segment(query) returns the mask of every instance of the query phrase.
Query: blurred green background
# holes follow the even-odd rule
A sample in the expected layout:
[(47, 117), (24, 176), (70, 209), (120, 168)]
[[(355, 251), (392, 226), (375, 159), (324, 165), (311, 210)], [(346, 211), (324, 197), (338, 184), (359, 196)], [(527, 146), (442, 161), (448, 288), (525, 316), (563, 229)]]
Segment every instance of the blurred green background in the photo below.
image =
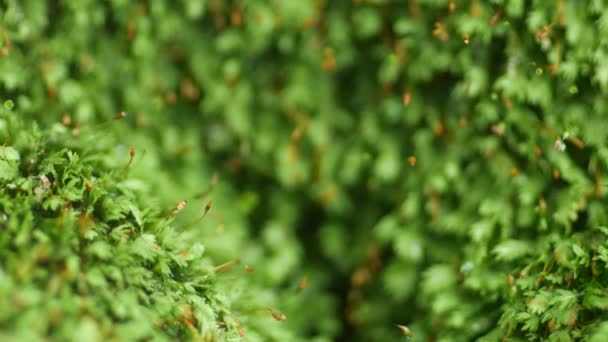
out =
[[(137, 150), (130, 172), (163, 211), (188, 198), (188, 205), (175, 219), (178, 227), (196, 219), (210, 200), (213, 206), (204, 220), (187, 228), (187, 239), (202, 243), (215, 265), (237, 258), (254, 272), (226, 272), (218, 275), (217, 293), (249, 307), (276, 307), (286, 314), (285, 322), (252, 318), (250, 340), (387, 341), (409, 338), (398, 325), (406, 325), (415, 341), (524, 340), (601, 340), (608, 332), (605, 289), (608, 248), (604, 242), (606, 191), (602, 176), (608, 163), (607, 132), (608, 47), (602, 37), (608, 34), (608, 8), (604, 1), (444, 0), (239, 0), (69, 1), (7, 0), (1, 2), (0, 92), (2, 100), (11, 99), (21, 116), (43, 129), (61, 124), (76, 137), (102, 122), (118, 167), (128, 158), (129, 146)], [(129, 113), (123, 120), (110, 122), (121, 110)]]

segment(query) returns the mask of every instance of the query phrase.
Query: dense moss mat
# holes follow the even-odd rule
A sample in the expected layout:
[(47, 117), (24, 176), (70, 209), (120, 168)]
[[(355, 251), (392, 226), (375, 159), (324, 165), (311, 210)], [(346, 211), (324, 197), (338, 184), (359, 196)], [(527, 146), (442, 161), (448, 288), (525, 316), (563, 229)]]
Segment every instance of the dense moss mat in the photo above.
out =
[[(2, 100), (12, 99), (0, 122), (1, 138), (5, 141), (0, 162), (4, 220), (0, 237), (3, 244), (0, 285), (2, 298), (19, 305), (0, 307), (0, 328), (7, 334), (63, 337), (84, 334), (121, 338), (124, 333), (180, 339), (212, 336), (254, 340), (395, 340), (400, 338), (424, 341), (515, 340), (602, 341), (608, 338), (606, 272), (608, 259), (605, 173), (607, 164), (608, 61), (604, 39), (608, 28), (605, 1), (310, 0), (56, 1), (21, 0), (1, 2), (0, 86)], [(131, 284), (131, 266), (151, 278), (148, 284)], [(168, 220), (165, 216), (185, 199), (189, 205)], [(152, 300), (149, 286), (157, 286), (161, 298)], [(122, 311), (112, 296), (131, 304)], [(124, 110), (129, 115), (119, 120), (111, 119)], [(93, 177), (102, 183), (87, 187)], [(141, 251), (158, 246), (152, 255)], [(130, 146), (136, 153), (129, 163)]]
[(46, 132), (24, 122), (19, 114), (4, 110), (2, 120), (5, 136), (10, 143), (2, 146), (0, 164), (2, 223), (0, 300), (3, 304), (0, 313), (0, 335), (3, 339), (27, 341), (42, 340), (46, 337), (58, 340), (168, 340), (193, 336), (210, 339), (214, 336), (225, 336), (216, 324), (229, 311), (223, 310), (214, 293), (213, 269), (202, 257), (204, 245), (190, 243), (170, 225), (171, 215), (164, 217), (145, 201), (140, 182), (126, 177), (127, 168), (117, 168), (106, 160), (111, 157), (111, 144), (101, 131), (74, 138), (64, 126), (56, 125)]

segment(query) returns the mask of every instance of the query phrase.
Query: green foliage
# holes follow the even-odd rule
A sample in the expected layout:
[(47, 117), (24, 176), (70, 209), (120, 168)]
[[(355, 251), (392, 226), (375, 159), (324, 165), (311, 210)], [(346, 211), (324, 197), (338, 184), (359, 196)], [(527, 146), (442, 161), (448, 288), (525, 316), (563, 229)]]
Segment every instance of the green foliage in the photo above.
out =
[(104, 157), (112, 155), (112, 142), (99, 132), (75, 138), (59, 123), (46, 131), (28, 128), (20, 113), (3, 110), (0, 119), (10, 136), (4, 136), (11, 144), (1, 147), (2, 171), (0, 205), (2, 216), (0, 279), (0, 336), (6, 340), (43, 340), (48, 337), (58, 340), (168, 340), (190, 337), (231, 339), (238, 335), (236, 329), (222, 329), (216, 324), (230, 314), (216, 294), (213, 268), (203, 256), (204, 246), (189, 241), (153, 206), (149, 206), (144, 195), (131, 180), (104, 162)]
[[(9, 333), (54, 333), (61, 337), (97, 334), (121, 337), (118, 323), (143, 324), (127, 332), (169, 338), (195, 337), (182, 320), (185, 303), (193, 311), (196, 333), (239, 338), (238, 326), (251, 340), (288, 340), (301, 339), (396, 340), (406, 331), (394, 324), (406, 324), (414, 341), (519, 340), (606, 340), (606, 296), (608, 255), (605, 174), (607, 163), (608, 66), (603, 38), (608, 27), (604, 1), (452, 1), (448, 0), (248, 1), (24, 1), (5, 1), (1, 8), (0, 83), (5, 114), (0, 122), (0, 134), (6, 143), (0, 152), (0, 181), (3, 187), (2, 209), (10, 219), (3, 229), (2, 281), (3, 296), (29, 298), (30, 307), (0, 311), (0, 326)], [(56, 280), (61, 299), (48, 293), (72, 253), (83, 278)], [(111, 266), (125, 273), (131, 266), (152, 279), (144, 284), (119, 283)], [(213, 267), (237, 257), (255, 272), (235, 268), (214, 276)], [(55, 300), (70, 318), (58, 323), (45, 310)], [(164, 300), (146, 301), (145, 288), (156, 284)], [(189, 205), (169, 221), (162, 217), (185, 198)], [(94, 226), (83, 233), (78, 220), (82, 213), (93, 216)], [(156, 319), (173, 323), (171, 330), (149, 324)], [(131, 304), (121, 312), (107, 297)], [(98, 293), (87, 297), (95, 305), (81, 303), (83, 290)], [(212, 198), (213, 208), (201, 221), (201, 210)], [(289, 318), (277, 323), (270, 314), (281, 311)], [(40, 189), (43, 174), (53, 184), (51, 189)], [(130, 237), (116, 240), (111, 232), (118, 229)], [(35, 247), (51, 249), (40, 261)], [(133, 146), (137, 152), (131, 164), (126, 146)], [(87, 315), (73, 308), (81, 305), (93, 307)], [(130, 113), (123, 120), (111, 120), (121, 110)], [(85, 183), (96, 177), (92, 191)]]

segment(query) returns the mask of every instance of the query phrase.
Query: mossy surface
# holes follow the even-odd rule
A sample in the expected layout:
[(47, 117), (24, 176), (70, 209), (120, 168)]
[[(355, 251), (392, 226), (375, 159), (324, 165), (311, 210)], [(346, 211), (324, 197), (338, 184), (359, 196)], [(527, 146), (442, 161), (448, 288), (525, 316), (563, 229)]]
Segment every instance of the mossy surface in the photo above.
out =
[[(0, 313), (0, 335), (5, 339), (18, 341), (53, 340), (93, 341), (110, 340), (169, 340), (197, 337), (206, 340), (238, 336), (236, 329), (217, 325), (231, 314), (216, 296), (214, 269), (204, 257), (204, 246), (184, 238), (172, 223), (173, 218), (162, 213), (158, 207), (151, 205), (140, 181), (128, 176), (128, 158), (118, 161), (114, 160), (112, 140), (105, 137), (101, 128), (75, 137), (59, 123), (47, 130), (40, 130), (25, 121), (18, 112), (4, 110), (0, 118), (10, 135), (10, 142), (1, 147), (2, 173), (0, 206), (2, 213), (0, 300), (3, 304)], [(117, 168), (115, 164), (125, 164), (125, 168)]]
[[(605, 1), (512, 1), (390, 0), (318, 1), (267, 0), (47, 1), (25, 0), (1, 2), (0, 98), (7, 101), (0, 125), (0, 182), (2, 186), (3, 242), (0, 285), (9, 300), (28, 298), (19, 306), (0, 308), (0, 325), (7, 333), (57, 337), (93, 332), (103, 337), (119, 336), (121, 324), (142, 324), (126, 331), (177, 340), (214, 335), (222, 339), (278, 340), (395, 340), (409, 333), (415, 341), (524, 340), (604, 340), (608, 334), (606, 298), (608, 252), (606, 203), (608, 62), (604, 37), (608, 32)], [(151, 282), (132, 284), (124, 272), (130, 267), (144, 270)], [(116, 293), (132, 304), (122, 311), (109, 298)], [(152, 285), (161, 287), (162, 299), (150, 300)], [(188, 203), (179, 213), (171, 214), (182, 200)], [(122, 110), (130, 114), (119, 120), (112, 120)]]

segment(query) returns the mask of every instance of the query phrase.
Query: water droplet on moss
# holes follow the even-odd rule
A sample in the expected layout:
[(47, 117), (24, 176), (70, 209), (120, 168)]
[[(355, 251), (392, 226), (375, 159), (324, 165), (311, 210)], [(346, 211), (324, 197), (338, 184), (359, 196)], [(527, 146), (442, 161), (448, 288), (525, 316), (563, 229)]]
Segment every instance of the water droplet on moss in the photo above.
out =
[(554, 148), (560, 152), (564, 152), (566, 148), (566, 146), (564, 142), (562, 140), (558, 139), (557, 139), (554, 144)]

